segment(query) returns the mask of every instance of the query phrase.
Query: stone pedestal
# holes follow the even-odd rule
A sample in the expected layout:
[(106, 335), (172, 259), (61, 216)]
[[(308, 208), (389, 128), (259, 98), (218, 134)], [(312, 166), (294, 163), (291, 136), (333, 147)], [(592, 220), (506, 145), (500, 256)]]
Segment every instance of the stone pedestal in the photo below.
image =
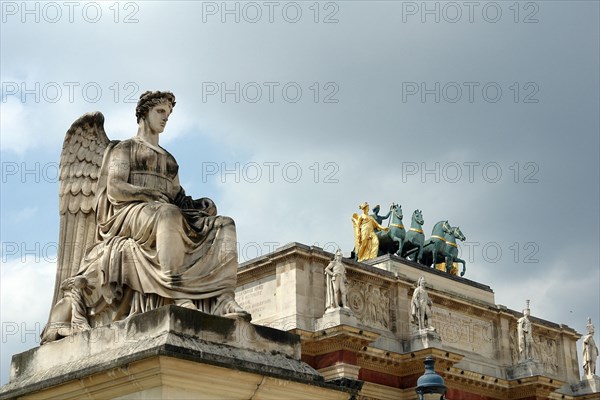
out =
[(412, 333), (410, 339), (410, 351), (417, 351), (419, 350), (433, 347), (438, 348), (442, 348), (441, 343), (441, 338), (439, 334), (434, 330), (429, 330), (427, 329), (419, 330), (418, 329)]
[(596, 375), (591, 376), (584, 376), (578, 383), (564, 385), (556, 392), (564, 396), (562, 398), (587, 400), (590, 399), (600, 399), (600, 377)]
[(584, 384), (583, 386), (590, 389), (592, 393), (600, 393), (600, 377), (597, 375), (592, 375), (594, 376), (589, 376), (583, 377), (582, 381), (580, 381)]
[(576, 384), (569, 385), (565, 393), (570, 395), (574, 397), (585, 396), (585, 398), (590, 398), (587, 396), (596, 394), (598, 396), (593, 398), (600, 398), (600, 377), (596, 375), (591, 376), (584, 376), (580, 382)]
[(359, 327), (359, 321), (354, 315), (351, 309), (339, 307), (338, 308), (330, 309), (326, 310), (322, 318), (318, 319), (316, 322), (316, 330), (321, 330), (326, 329), (340, 325), (346, 325), (355, 327)]
[(124, 399), (167, 398), (214, 399), (259, 397), (276, 399), (301, 397), (337, 399), (348, 398), (348, 389), (325, 383), (321, 374), (300, 360), (300, 339), (297, 335), (266, 327), (251, 324), (241, 319), (228, 319), (174, 306), (167, 306), (105, 326), (80, 333), (13, 356), (9, 383), (0, 389), (0, 399), (15, 398), (117, 398)]
[(517, 379), (521, 378), (534, 376), (539, 375), (544, 375), (544, 369), (542, 364), (534, 360), (526, 360), (515, 365), (511, 367), (507, 368), (507, 375), (508, 379)]

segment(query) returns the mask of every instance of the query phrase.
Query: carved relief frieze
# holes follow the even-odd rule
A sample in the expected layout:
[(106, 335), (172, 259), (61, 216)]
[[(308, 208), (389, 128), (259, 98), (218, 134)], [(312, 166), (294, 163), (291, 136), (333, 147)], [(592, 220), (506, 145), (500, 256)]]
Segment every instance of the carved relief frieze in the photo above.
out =
[(390, 297), (391, 293), (389, 288), (383, 288), (376, 285), (355, 280), (349, 280), (348, 304), (356, 316), (363, 324), (383, 329), (391, 329), (390, 312)]
[(548, 373), (552, 375), (557, 376), (559, 371), (558, 362), (558, 351), (557, 353), (558, 344), (557, 340), (549, 337), (545, 337), (540, 335), (536, 338), (538, 354), (539, 354), (539, 359), (543, 366), (544, 370)]
[[(560, 342), (557, 335), (543, 329), (542, 334), (536, 334), (535, 330), (538, 326), (534, 326), (533, 345), (533, 359), (541, 363), (545, 372), (554, 376), (559, 376), (559, 355), (558, 349), (560, 345)], [(510, 334), (509, 339), (512, 365), (520, 363), (517, 328), (516, 324), (510, 324)]]

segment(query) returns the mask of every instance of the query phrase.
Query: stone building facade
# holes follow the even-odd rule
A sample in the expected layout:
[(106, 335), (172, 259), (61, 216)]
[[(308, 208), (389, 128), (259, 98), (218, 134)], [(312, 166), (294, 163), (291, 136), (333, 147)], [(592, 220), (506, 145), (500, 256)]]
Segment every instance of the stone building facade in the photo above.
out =
[[(516, 321), (524, 314), (495, 303), (494, 290), (488, 286), (426, 267), (395, 256), (386, 255), (360, 263), (345, 258), (348, 309), (325, 310), (326, 282), (324, 269), (334, 256), (319, 248), (293, 243), (239, 266), (236, 300), (253, 315), (253, 323), (299, 334), (302, 340), (302, 360), (324, 375), (326, 381), (343, 381), (360, 388), (358, 399), (415, 399), (416, 380), (423, 372), (423, 359), (430, 354), (436, 359), (436, 370), (446, 381), (449, 399), (588, 399), (600, 395), (573, 391), (580, 379), (576, 344), (581, 335), (568, 326), (532, 317), (534, 346), (533, 359), (526, 362), (519, 362)], [(425, 276), (429, 296), (432, 301), (434, 333), (421, 334), (410, 321), (410, 303), (418, 278)]]

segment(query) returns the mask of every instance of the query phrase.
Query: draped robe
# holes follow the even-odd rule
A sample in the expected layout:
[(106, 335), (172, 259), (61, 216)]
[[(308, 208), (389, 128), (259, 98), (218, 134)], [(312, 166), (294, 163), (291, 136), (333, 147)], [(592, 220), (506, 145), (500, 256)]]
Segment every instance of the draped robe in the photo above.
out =
[[(135, 138), (109, 145), (105, 154), (96, 194), (97, 243), (87, 254), (78, 273), (86, 277), (89, 283), (83, 295), (91, 325), (95, 326), (181, 300), (191, 300), (200, 311), (213, 312), (219, 305), (217, 301), (218, 296), (233, 298), (237, 269), (237, 245), (234, 221), (230, 217), (216, 216), (216, 208), (210, 199), (193, 200), (181, 190), (172, 203), (133, 201), (118, 201), (108, 195), (108, 174), (114, 152), (129, 154), (129, 171), (128, 184), (157, 190), (170, 197), (177, 177), (178, 165), (173, 156), (165, 150), (153, 146)], [(183, 265), (172, 271), (163, 271), (160, 266), (156, 243), (158, 230), (165, 226), (169, 226), (169, 232), (177, 231), (169, 240), (179, 240), (184, 248)]]

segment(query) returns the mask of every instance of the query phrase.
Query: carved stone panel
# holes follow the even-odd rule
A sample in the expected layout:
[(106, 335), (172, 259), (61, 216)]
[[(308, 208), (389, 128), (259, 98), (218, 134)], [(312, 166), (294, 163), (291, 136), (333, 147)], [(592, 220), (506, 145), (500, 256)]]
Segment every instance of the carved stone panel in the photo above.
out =
[(557, 352), (558, 345), (557, 340), (547, 337), (542, 336), (538, 336), (536, 339), (538, 352), (539, 356), (539, 360), (542, 364), (545, 371), (550, 374), (556, 376), (558, 375), (558, 350)]
[(352, 280), (349, 282), (348, 299), (348, 304), (356, 316), (363, 324), (383, 329), (390, 329), (390, 289), (382, 288), (377, 285)]
[(519, 360), (519, 356), (518, 341), (517, 335), (516, 324), (512, 324), (510, 328), (509, 341), (510, 345), (511, 359), (513, 365), (514, 365), (518, 364)]
[(454, 347), (467, 351), (477, 353), (490, 358), (494, 357), (494, 333), (493, 326), (491, 322), (458, 312), (436, 307), (434, 303), (433, 316), (433, 324), (437, 331), (440, 335), (443, 343), (448, 344)]

